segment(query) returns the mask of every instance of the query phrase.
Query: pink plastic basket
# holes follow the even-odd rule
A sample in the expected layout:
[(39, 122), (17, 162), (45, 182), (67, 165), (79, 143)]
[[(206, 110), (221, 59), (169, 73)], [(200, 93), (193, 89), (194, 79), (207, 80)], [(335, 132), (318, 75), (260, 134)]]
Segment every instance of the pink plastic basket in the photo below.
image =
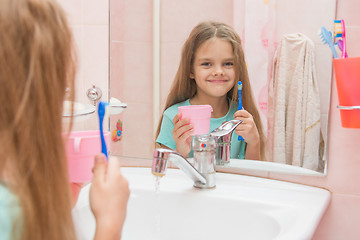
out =
[[(69, 137), (66, 142), (66, 148), (68, 163), (68, 167), (70, 182), (79, 182), (79, 183), (91, 181), (93, 175), (92, 170), (94, 162), (94, 156), (99, 153), (101, 153), (101, 148), (100, 131), (75, 131), (70, 133)], [(110, 140), (110, 132), (104, 132), (105, 141), (109, 147)]]

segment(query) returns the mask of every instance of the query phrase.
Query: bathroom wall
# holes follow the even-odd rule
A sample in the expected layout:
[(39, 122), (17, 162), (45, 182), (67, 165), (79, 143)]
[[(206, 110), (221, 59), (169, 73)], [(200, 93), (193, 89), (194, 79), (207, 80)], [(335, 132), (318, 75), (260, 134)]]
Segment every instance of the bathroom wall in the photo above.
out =
[(111, 96), (117, 98), (128, 105), (126, 109), (120, 114), (111, 116), (110, 130), (114, 131), (119, 120), (123, 123), (121, 139), (116, 142), (112, 141), (111, 149), (111, 153), (117, 155), (139, 157), (150, 157), (153, 147), (150, 143), (153, 138), (153, 105), (152, 92), (153, 88), (152, 84), (153, 74), (152, 48), (153, 44), (152, 37), (153, 26), (152, 9), (152, 1), (136, 0), (111, 0), (111, 19), (112, 23), (111, 28), (111, 65), (110, 69), (111, 81), (110, 86)]
[[(103, 94), (102, 99), (108, 100), (109, 78), (109, 1), (85, 0), (57, 0), (68, 15), (68, 19), (72, 30), (76, 45), (77, 51), (77, 59), (78, 63), (76, 81), (76, 101), (81, 103), (92, 104), (86, 95), (86, 91), (94, 85), (101, 89)], [(98, 119), (96, 114), (92, 114), (86, 117), (76, 118), (74, 122), (74, 130), (98, 130)]]
[[(112, 82), (116, 82), (121, 88), (112, 85), (111, 89), (119, 99), (128, 103), (128, 109), (116, 117), (122, 120), (124, 124), (124, 136), (130, 141), (120, 141), (115, 144), (122, 144), (119, 151), (125, 155), (130, 151), (135, 151), (141, 157), (147, 157), (151, 147), (144, 144), (153, 137), (152, 122), (152, 86), (151, 82), (152, 74), (152, 1), (144, 0), (115, 0), (111, 8), (117, 8), (116, 21), (112, 28), (111, 55), (116, 57), (111, 68)], [(345, 129), (341, 127), (339, 111), (336, 107), (338, 103), (335, 81), (332, 81), (330, 110), (329, 115), (329, 152), (327, 173), (325, 177), (296, 176), (277, 173), (270, 173), (270, 178), (306, 184), (324, 188), (332, 192), (331, 202), (314, 236), (314, 240), (360, 239), (360, 229), (358, 225), (360, 221), (360, 155), (358, 151), (360, 140), (360, 130), (354, 129)], [(108, 59), (103, 55), (108, 53), (108, 36), (107, 32), (108, 6), (104, 1), (86, 0), (61, 0), (60, 2), (68, 11), (80, 53), (80, 73), (77, 79), (78, 85), (81, 90), (78, 94), (83, 94), (94, 82), (103, 88), (107, 90), (107, 77)], [(169, 61), (179, 62), (179, 54), (178, 50), (184, 39), (175, 38), (177, 32), (184, 28), (192, 28), (189, 22), (200, 20), (204, 8), (208, 11), (214, 11), (214, 18), (230, 23), (232, 22), (233, 12), (225, 9), (232, 5), (231, 1), (217, 1), (193, 0), (191, 8), (180, 5), (183, 1), (168, 0), (162, 2), (162, 12), (166, 6), (177, 6), (176, 11), (164, 13), (164, 18), (168, 20), (162, 23), (162, 28), (166, 33), (167, 38), (160, 39), (165, 44), (162, 53), (173, 52), (173, 55), (162, 56), (162, 63)], [(344, 18), (347, 26), (348, 51), (349, 57), (360, 56), (360, 16), (357, 12), (360, 7), (360, 2), (356, 0), (338, 0), (337, 18)], [(185, 11), (192, 11), (192, 19), (185, 19), (180, 23), (172, 21), (170, 17), (180, 15)], [(167, 68), (162, 73), (161, 78), (172, 78), (174, 69)], [(126, 127), (129, 121), (137, 122), (138, 128), (132, 129)], [(131, 59), (129, 65), (124, 65), (124, 58)], [(161, 88), (165, 91), (170, 87), (166, 84), (162, 84)], [(133, 88), (133, 91), (124, 91), (125, 87)], [(129, 144), (138, 141), (136, 146)]]
[[(360, 156), (358, 152), (360, 140), (360, 129), (346, 129), (341, 127), (340, 113), (337, 108), (338, 100), (334, 76), (332, 80), (329, 117), (328, 152), (328, 158), (327, 175), (324, 177), (318, 177), (287, 175), (276, 173), (270, 173), (269, 178), (311, 185), (327, 189), (332, 193), (330, 204), (314, 235), (314, 240), (360, 239), (360, 229), (358, 225), (360, 221)], [(356, 10), (360, 8), (360, 2), (355, 0), (337, 0), (337, 18), (346, 20), (346, 32), (349, 57), (360, 57), (360, 46), (357, 41), (360, 39), (360, 17)]]
[[(319, 184), (328, 189), (332, 192), (332, 198), (330, 206), (318, 228), (314, 239), (326, 239), (330, 240), (341, 239), (360, 239), (360, 230), (359, 226), (360, 218), (360, 154), (358, 153), (360, 140), (360, 129), (346, 129), (341, 127), (341, 123), (339, 111), (336, 107), (338, 103), (335, 81), (333, 79), (329, 129), (329, 152), (328, 173), (325, 182), (321, 182), (314, 179), (314, 184)], [(357, 10), (360, 9), (360, 2), (355, 0), (338, 0), (337, 13), (337, 19), (345, 19), (348, 51), (349, 57), (360, 57), (360, 47), (359, 43), (360, 35), (360, 16)]]

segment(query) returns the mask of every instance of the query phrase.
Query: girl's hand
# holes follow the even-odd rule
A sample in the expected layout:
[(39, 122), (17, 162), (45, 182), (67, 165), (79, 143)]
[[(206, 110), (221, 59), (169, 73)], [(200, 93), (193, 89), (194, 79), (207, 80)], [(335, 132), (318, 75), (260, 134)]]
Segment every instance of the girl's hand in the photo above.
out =
[(122, 229), (126, 215), (126, 208), (130, 193), (127, 180), (122, 175), (120, 172), (120, 165), (118, 159), (114, 158), (109, 158), (109, 162), (107, 162), (105, 157), (102, 153), (95, 157), (95, 162), (93, 170), (94, 174), (92, 185), (90, 189), (90, 207), (96, 219), (96, 230), (94, 239), (120, 239)]
[(174, 141), (175, 141), (176, 145), (176, 151), (185, 157), (188, 157), (189, 153), (191, 150), (191, 144), (192, 138), (191, 134), (193, 131), (193, 127), (190, 123), (190, 120), (186, 118), (181, 120), (181, 113), (178, 113), (173, 119), (174, 127), (172, 132)]
[(238, 120), (242, 120), (242, 123), (237, 126), (235, 130), (235, 134), (242, 136), (247, 144), (245, 156), (246, 159), (260, 159), (260, 137), (255, 123), (253, 118), (251, 114), (245, 110), (237, 110), (234, 115), (234, 119)]

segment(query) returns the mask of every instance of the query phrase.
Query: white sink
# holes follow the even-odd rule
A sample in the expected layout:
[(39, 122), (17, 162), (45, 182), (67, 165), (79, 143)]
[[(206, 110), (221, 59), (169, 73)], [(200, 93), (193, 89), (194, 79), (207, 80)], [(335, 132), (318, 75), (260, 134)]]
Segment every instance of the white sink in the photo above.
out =
[[(193, 182), (179, 169), (168, 169), (166, 175), (161, 179), (158, 191), (156, 191), (156, 179), (151, 173), (150, 168), (122, 168), (122, 172), (129, 181), (131, 192), (126, 221), (124, 226), (122, 240), (193, 240), (244, 239), (248, 240), (255, 239), (263, 240), (270, 239), (302, 240), (311, 238), (330, 200), (330, 194), (327, 190), (279, 181), (240, 175), (217, 173), (216, 178), (217, 185), (215, 189), (200, 190), (193, 187)], [(73, 211), (73, 215), (79, 239), (92, 239), (94, 234), (95, 222), (89, 207), (89, 185), (81, 190), (78, 202)]]

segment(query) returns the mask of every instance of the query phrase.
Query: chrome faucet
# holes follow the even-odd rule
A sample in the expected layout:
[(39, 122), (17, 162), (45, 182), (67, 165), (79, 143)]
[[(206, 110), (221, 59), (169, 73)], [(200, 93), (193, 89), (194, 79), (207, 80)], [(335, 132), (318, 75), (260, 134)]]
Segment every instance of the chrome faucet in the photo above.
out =
[(224, 165), (230, 162), (230, 156), (231, 140), (232, 134), (235, 129), (238, 125), (242, 123), (242, 120), (231, 120), (225, 122), (220, 126), (214, 130), (209, 134), (214, 137), (215, 137), (216, 145), (216, 165)]
[(186, 173), (194, 182), (194, 187), (201, 188), (211, 188), (215, 187), (215, 170), (211, 173), (201, 173), (185, 158), (180, 154), (172, 150), (168, 149), (159, 148), (154, 150), (154, 156), (152, 168), (152, 173), (157, 176), (164, 177), (167, 167), (168, 161), (175, 163), (178, 167)]

